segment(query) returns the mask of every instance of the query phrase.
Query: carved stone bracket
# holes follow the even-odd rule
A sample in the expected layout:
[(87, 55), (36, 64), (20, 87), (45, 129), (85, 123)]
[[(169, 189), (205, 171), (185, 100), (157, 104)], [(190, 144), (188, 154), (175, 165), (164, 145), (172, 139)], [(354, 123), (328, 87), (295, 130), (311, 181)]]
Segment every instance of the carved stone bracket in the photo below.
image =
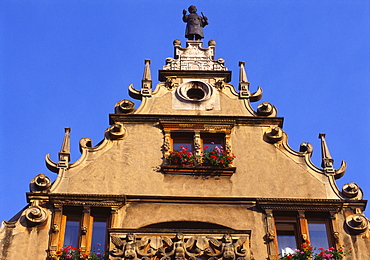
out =
[(110, 234), (111, 241), (114, 246), (110, 252), (110, 256), (117, 257), (114, 259), (137, 260), (139, 259), (144, 260), (154, 259), (167, 260), (198, 260), (196, 259), (213, 260), (219, 259), (226, 260), (251, 260), (250, 243), (250, 233), (237, 235), (223, 234), (203, 234), (163, 233), (159, 235), (154, 233), (153, 234), (147, 233), (127, 233), (124, 238), (121, 234)]
[(276, 238), (275, 229), (275, 225), (273, 215), (273, 211), (269, 209), (267, 209), (266, 211), (265, 209), (266, 215), (265, 219), (266, 223), (266, 231), (265, 240), (267, 244), (267, 248), (269, 257), (269, 259), (277, 259), (277, 252), (275, 240)]

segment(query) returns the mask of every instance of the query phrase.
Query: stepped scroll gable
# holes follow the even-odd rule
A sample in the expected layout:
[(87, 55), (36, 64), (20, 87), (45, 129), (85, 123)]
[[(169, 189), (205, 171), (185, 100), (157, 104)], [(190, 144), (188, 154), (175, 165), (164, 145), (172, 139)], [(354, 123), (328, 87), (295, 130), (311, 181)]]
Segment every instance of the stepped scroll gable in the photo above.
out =
[[(70, 128), (66, 128), (59, 159), (56, 163), (46, 156), (46, 166), (58, 176), (53, 183), (47, 175), (39, 174), (31, 181), (27, 207), (10, 221), (3, 221), (0, 231), (0, 259), (68, 259), (67, 255), (78, 255), (77, 259), (86, 259), (93, 254), (97, 259), (132, 260), (248, 260), (279, 259), (282, 255), (292, 253), (297, 248), (305, 250), (303, 243), (319, 248), (332, 248), (340, 251), (343, 245), (346, 253), (351, 252), (343, 259), (360, 260), (370, 259), (369, 220), (363, 215), (366, 205), (360, 186), (350, 182), (339, 189), (335, 181), (342, 177), (346, 169), (344, 160), (340, 169), (334, 169), (325, 134), (320, 133), (322, 166), (315, 166), (310, 159), (314, 146), (303, 142), (297, 152), (287, 144), (288, 135), (283, 129), (283, 118), (279, 117), (275, 105), (262, 100), (262, 88), (251, 86), (246, 73), (246, 63), (241, 60), (237, 87), (231, 84), (232, 75), (224, 59), (216, 56), (216, 41), (205, 42), (196, 37), (183, 43), (178, 40), (173, 41), (174, 56), (166, 59), (163, 67), (158, 74), (158, 84), (151, 76), (150, 60), (145, 60), (143, 77), (139, 89), (131, 84), (128, 88), (130, 98), (142, 100), (138, 108), (131, 99), (123, 99), (114, 104), (114, 113), (109, 115), (110, 126), (105, 130), (104, 138), (96, 147), (88, 137), (80, 140), (81, 157), (75, 162), (70, 162)], [(251, 102), (259, 102), (256, 111), (251, 106)]]

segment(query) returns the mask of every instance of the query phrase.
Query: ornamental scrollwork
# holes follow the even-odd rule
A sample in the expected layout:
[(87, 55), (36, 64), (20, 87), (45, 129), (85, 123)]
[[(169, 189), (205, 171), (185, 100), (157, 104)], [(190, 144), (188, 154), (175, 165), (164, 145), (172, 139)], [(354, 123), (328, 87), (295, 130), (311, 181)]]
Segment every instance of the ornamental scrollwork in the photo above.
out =
[(30, 224), (34, 224), (37, 225), (43, 223), (47, 220), (48, 216), (45, 210), (43, 209), (39, 206), (30, 206), (29, 208), (25, 210), (25, 214), (24, 212), (25, 217)]
[(134, 234), (128, 233), (124, 239), (114, 236), (110, 238), (115, 247), (110, 251), (110, 255), (116, 259), (135, 260), (147, 260), (151, 259), (170, 260), (198, 260), (196, 259), (215, 260), (219, 259), (226, 260), (250, 260), (251, 254), (249, 248), (249, 235), (239, 237), (238, 239), (234, 239), (230, 234), (226, 234), (220, 237), (194, 235), (190, 236), (186, 236), (182, 233), (178, 233), (174, 236), (144, 236), (139, 239), (138, 240)]
[(356, 234), (362, 233), (369, 229), (369, 221), (363, 214), (360, 209), (356, 208), (355, 213), (356, 214), (350, 215), (346, 218), (345, 223), (350, 232)]
[(30, 191), (33, 192), (47, 192), (51, 185), (51, 181), (50, 178), (43, 174), (38, 174), (31, 180), (30, 185)]

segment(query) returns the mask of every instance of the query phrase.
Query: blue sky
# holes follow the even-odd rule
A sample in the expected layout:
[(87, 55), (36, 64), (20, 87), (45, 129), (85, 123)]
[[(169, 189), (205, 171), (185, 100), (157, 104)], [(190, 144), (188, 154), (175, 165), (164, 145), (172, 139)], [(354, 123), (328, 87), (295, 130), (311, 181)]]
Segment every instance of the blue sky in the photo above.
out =
[(238, 80), (238, 62), (244, 59), (252, 92), (260, 85), (264, 91), (263, 100), (252, 104), (255, 108), (261, 102), (270, 102), (278, 108), (278, 116), (285, 117), (283, 129), (288, 133), (290, 146), (297, 151), (301, 142), (310, 142), (314, 148), (313, 161), (318, 167), (321, 163), (319, 133), (324, 131), (336, 169), (344, 159), (349, 165), (344, 177), (337, 181), (339, 187), (348, 182), (357, 182), (365, 193), (365, 200), (370, 198), (369, 132), (370, 126), (370, 15), (370, 2), (365, 0), (337, 1), (250, 0), (220, 1), (159, 1), (145, 0), (129, 1), (59, 0), (53, 1), (45, 0), (31, 1), (5, 0), (0, 2), (0, 114), (1, 118), (0, 133), (0, 220), (8, 220), (27, 204), (25, 194), (29, 189), (29, 183), (36, 174), (43, 173), (55, 180), (56, 175), (48, 171), (43, 158), (48, 152), (56, 162), (66, 126), (72, 127), (71, 138), (72, 162), (79, 158), (78, 141), (87, 136), (96, 144), (103, 139), (103, 132), (108, 126), (108, 114), (113, 112), (114, 103), (128, 97), (127, 87), (131, 82), (139, 89), (144, 66), (144, 59), (152, 59), (152, 73), (154, 84), (158, 83), (157, 72), (165, 63), (165, 58), (173, 56), (173, 39), (180, 39), (185, 44), (184, 32), (185, 26), (181, 19), (183, 9), (193, 4), (209, 18), (210, 25), (205, 28), (205, 42), (211, 39), (216, 41), (216, 58), (224, 58), (229, 69), (233, 71), (232, 83), (237, 86)]

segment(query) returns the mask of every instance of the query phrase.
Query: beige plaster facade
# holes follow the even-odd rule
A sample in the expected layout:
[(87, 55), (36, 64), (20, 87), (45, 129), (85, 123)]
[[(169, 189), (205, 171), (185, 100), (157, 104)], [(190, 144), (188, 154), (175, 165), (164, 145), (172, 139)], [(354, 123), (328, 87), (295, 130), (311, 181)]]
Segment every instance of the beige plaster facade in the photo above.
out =
[[(341, 169), (334, 169), (324, 134), (320, 134), (322, 149), (322, 167), (317, 167), (311, 162), (312, 146), (302, 142), (299, 152), (290, 148), (287, 142), (287, 135), (283, 130), (283, 118), (277, 116), (277, 110), (271, 103), (263, 102), (255, 112), (249, 103), (261, 100), (262, 88), (251, 93), (243, 62), (240, 62), (239, 81), (238, 89), (230, 84), (231, 72), (225, 67), (223, 59), (215, 59), (214, 54), (216, 43), (211, 41), (206, 49), (201, 41), (187, 41), (185, 47), (181, 47), (180, 40), (174, 40), (175, 58), (167, 58), (164, 68), (159, 73), (159, 82), (153, 90), (150, 68), (150, 60), (146, 60), (141, 90), (129, 86), (130, 96), (141, 100), (141, 104), (136, 110), (132, 101), (125, 99), (116, 103), (114, 113), (110, 115), (110, 127), (106, 130), (104, 140), (94, 147), (90, 139), (84, 138), (80, 140), (81, 158), (72, 164), (69, 160), (70, 131), (67, 127), (58, 162), (53, 162), (47, 154), (46, 162), (49, 169), (59, 175), (53, 183), (44, 175), (38, 175), (31, 182), (31, 190), (27, 194), (29, 206), (10, 222), (3, 221), (0, 231), (0, 259), (59, 259), (59, 250), (65, 244), (71, 218), (78, 222), (75, 244), (84, 253), (92, 252), (96, 220), (104, 223), (106, 230), (102, 240), (109, 259), (174, 260), (226, 260), (277, 259), (281, 250), (280, 239), (285, 233), (294, 238), (297, 248), (305, 240), (315, 239), (309, 223), (315, 223), (325, 227), (326, 245), (339, 248), (342, 244), (353, 248), (353, 253), (345, 259), (360, 260), (370, 259), (370, 238), (369, 221), (363, 214), (367, 201), (362, 200), (363, 194), (357, 184), (350, 183), (339, 189), (334, 181), (344, 175), (346, 165), (343, 161)], [(231, 165), (208, 165), (203, 157), (206, 139), (214, 138), (223, 146), (225, 153), (236, 157)], [(187, 137), (196, 161), (193, 165), (175, 164), (167, 158), (177, 143), (185, 142)], [(289, 225), (295, 230), (281, 230), (281, 223)]]

